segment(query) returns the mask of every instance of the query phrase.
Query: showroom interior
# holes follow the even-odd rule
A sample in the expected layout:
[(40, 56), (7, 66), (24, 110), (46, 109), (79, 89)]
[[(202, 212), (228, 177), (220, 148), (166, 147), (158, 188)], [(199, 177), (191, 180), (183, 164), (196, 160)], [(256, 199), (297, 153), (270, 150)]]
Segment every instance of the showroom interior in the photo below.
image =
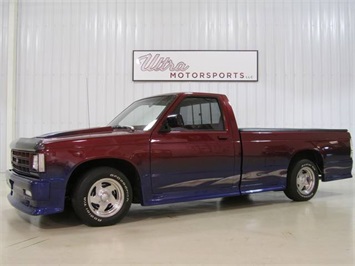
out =
[[(234, 112), (239, 128), (346, 129), (355, 136), (355, 2), (350, 0), (243, 1), (235, 0), (104, 0), (1, 0), (0, 5), (0, 209), (0, 265), (66, 265), (71, 264), (110, 265), (204, 264), (263, 265), (355, 265), (355, 186), (353, 178), (328, 182), (320, 182), (317, 194), (310, 201), (294, 202), (288, 199), (281, 190), (236, 197), (215, 198), (151, 206), (132, 205), (125, 217), (115, 225), (103, 227), (90, 227), (80, 221), (69, 206), (64, 212), (48, 215), (31, 216), (15, 209), (7, 199), (10, 189), (5, 173), (11, 168), (11, 143), (20, 138), (30, 138), (48, 133), (105, 126), (135, 100), (156, 95), (181, 92), (201, 92), (223, 94), (227, 96)], [(149, 77), (139, 78), (135, 66), (138, 61), (134, 53), (149, 53), (153, 51), (171, 57), (188, 53), (203, 66), (228, 65), (239, 64), (232, 56), (251, 52), (256, 55), (251, 63), (255, 70), (253, 75), (218, 75), (214, 78), (201, 75), (187, 79), (170, 74), (170, 79), (150, 78), (157, 71), (151, 69), (145, 73)], [(182, 63), (178, 72), (187, 69)], [(221, 54), (230, 52), (231, 56), (226, 58)]]

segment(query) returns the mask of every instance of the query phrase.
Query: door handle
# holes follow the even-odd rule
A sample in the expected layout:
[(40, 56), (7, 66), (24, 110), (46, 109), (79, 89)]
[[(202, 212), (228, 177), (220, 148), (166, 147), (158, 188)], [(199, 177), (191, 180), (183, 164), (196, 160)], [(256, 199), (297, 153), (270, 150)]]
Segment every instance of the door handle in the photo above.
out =
[(220, 140), (227, 140), (228, 138), (228, 136), (218, 136), (216, 137)]

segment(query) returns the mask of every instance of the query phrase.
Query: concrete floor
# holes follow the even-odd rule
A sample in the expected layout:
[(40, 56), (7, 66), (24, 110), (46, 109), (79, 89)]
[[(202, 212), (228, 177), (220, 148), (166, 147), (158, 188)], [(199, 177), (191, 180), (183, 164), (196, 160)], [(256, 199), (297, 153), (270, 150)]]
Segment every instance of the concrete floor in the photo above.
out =
[(317, 195), (309, 202), (297, 203), (289, 201), (282, 192), (261, 193), (246, 197), (227, 199), (219, 199), (150, 207), (133, 206), (125, 219), (115, 226), (100, 228), (91, 228), (81, 224), (72, 212), (68, 211), (64, 213), (45, 217), (31, 217), (18, 212), (8, 204), (6, 197), (8, 190), (3, 174), (0, 174), (0, 226), (1, 230), (0, 257), (0, 265), (30, 264), (35, 265), (63, 265), (74, 264), (97, 265), (140, 264), (144, 265), (171, 264), (204, 264), (217, 265), (226, 264), (241, 265), (245, 264), (260, 265), (288, 264), (301, 265), (311, 264), (332, 265), (355, 265), (355, 179), (320, 184)]

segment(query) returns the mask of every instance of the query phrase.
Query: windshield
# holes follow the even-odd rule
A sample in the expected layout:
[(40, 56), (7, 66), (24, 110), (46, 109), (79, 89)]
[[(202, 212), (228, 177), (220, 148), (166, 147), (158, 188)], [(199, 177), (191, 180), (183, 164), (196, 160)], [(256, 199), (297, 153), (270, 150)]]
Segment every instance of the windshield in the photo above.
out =
[(132, 104), (117, 116), (109, 125), (110, 126), (118, 128), (131, 128), (137, 130), (142, 130), (147, 131), (151, 129), (161, 114), (164, 110), (171, 102), (175, 97), (175, 95), (163, 95), (144, 99), (137, 101)]

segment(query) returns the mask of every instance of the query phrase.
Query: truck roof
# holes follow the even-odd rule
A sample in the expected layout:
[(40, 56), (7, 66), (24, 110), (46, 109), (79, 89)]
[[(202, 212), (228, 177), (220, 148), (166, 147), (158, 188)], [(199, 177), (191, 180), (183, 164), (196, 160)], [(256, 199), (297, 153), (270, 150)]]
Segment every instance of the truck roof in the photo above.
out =
[(223, 94), (216, 93), (204, 92), (174, 92), (170, 93), (166, 93), (162, 94), (154, 95), (152, 97), (156, 96), (165, 95), (178, 95), (178, 96), (182, 95), (186, 95), (203, 96), (226, 96)]

